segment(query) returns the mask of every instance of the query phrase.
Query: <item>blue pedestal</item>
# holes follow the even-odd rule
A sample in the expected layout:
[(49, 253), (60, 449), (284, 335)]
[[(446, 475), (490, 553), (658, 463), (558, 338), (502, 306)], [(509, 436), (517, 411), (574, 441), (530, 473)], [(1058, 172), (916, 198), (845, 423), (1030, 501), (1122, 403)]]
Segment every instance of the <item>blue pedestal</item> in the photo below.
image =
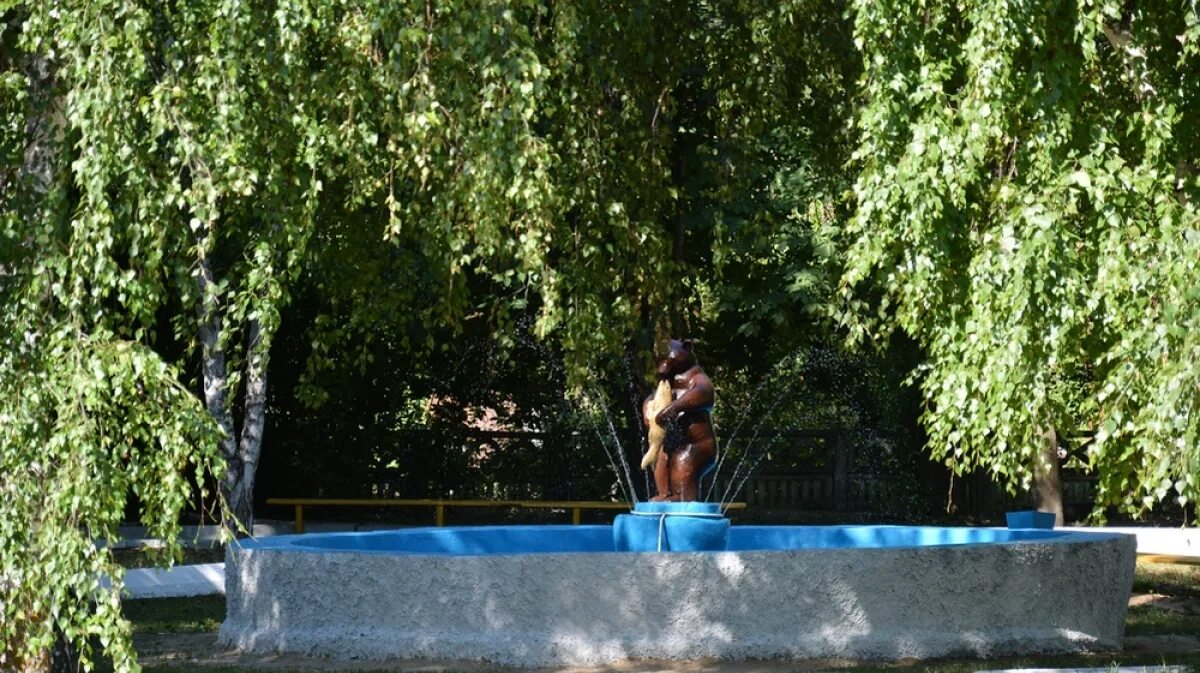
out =
[(1047, 529), (1053, 529), (1055, 521), (1055, 513), (1032, 511), (1011, 511), (1006, 513), (1006, 519), (1007, 527), (1011, 529), (1024, 528)]
[(730, 520), (722, 516), (719, 503), (693, 502), (653, 502), (635, 504), (633, 513), (618, 515), (613, 524), (614, 547), (618, 551), (654, 552), (659, 551), (722, 551), (727, 548)]

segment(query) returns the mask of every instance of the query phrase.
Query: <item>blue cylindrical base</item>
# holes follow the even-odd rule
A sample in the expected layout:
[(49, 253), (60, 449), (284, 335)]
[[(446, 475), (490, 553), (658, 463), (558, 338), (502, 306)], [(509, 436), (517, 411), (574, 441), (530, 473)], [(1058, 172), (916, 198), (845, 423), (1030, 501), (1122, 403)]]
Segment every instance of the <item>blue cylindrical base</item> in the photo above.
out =
[(1027, 528), (1044, 529), (1053, 529), (1056, 517), (1054, 513), (1035, 511), (1011, 511), (1006, 513), (1006, 523), (1008, 528), (1013, 529)]
[(722, 516), (719, 503), (693, 502), (651, 502), (635, 504), (633, 514), (617, 515), (613, 525), (614, 546), (617, 551), (653, 552), (658, 551), (722, 551), (727, 549), (730, 520)]

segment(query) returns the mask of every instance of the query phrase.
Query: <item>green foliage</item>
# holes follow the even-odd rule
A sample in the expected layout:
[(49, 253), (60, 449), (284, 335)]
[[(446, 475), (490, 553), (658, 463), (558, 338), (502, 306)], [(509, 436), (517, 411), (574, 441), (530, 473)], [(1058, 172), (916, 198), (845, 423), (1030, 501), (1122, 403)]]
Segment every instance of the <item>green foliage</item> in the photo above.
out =
[(862, 108), (858, 114), (857, 180), (852, 194), (857, 210), (849, 225), (841, 318), (857, 339), (877, 337), (898, 327), (914, 337), (929, 355), (919, 377), (928, 407), (925, 419), (934, 453), (960, 472), (984, 467), (1011, 487), (1028, 487), (1043, 429), (1091, 427), (1098, 433), (1089, 450), (1090, 466), (1100, 476), (1098, 509), (1111, 505), (1136, 514), (1173, 495), (1181, 503), (1194, 499), (1200, 363), (1197, 357), (1197, 244), (1194, 166), (1198, 16), (1191, 4), (1094, 2), (860, 2), (853, 3), (856, 42), (863, 51)]
[[(0, 162), (7, 170), (3, 178), (7, 186), (13, 178), (11, 173), (15, 167), (20, 165), (24, 147), (23, 138), (23, 131), (26, 79), (16, 72), (2, 72), (0, 76)], [(8, 196), (12, 192), (6, 188), (2, 193)]]
[[(170, 541), (179, 510), (222, 472), (216, 443), (233, 441), (229, 412), (245, 395), (239, 371), (268, 357), (288, 315), (300, 317), (286, 355), (308, 405), (355, 386), (353, 372), (387, 377), (363, 409), (348, 409), (332, 426), (351, 429), (364, 418), (385, 436), (419, 412), (412, 400), (440, 397), (511, 413), (513, 424), (543, 423), (534, 411), (562, 404), (561, 392), (592, 385), (598, 366), (631, 361), (666, 331), (698, 337), (707, 354), (729, 366), (730, 400), (752, 394), (755, 370), (826, 339), (817, 331), (828, 295), (841, 292), (836, 318), (860, 342), (908, 333), (928, 358), (919, 373), (931, 446), (956, 471), (986, 468), (1013, 487), (1028, 486), (1042, 430), (1094, 429), (1088, 459), (1100, 477), (1100, 503), (1138, 513), (1166, 498), (1194, 499), (1200, 399), (1200, 230), (1195, 226), (1198, 13), (1181, 3), (924, 1), (829, 0), (665, 2), (393, 2), (48, 0), (0, 3), (0, 452), (5, 656), (36, 657), (59, 632), (83, 649), (95, 635), (123, 671), (133, 667), (125, 623), (114, 608), (121, 572), (91, 540), (112, 535), (128, 492), (137, 494), (154, 531)], [(893, 412), (854, 409), (833, 391), (845, 382), (811, 371), (816, 394), (782, 416), (854, 423)], [(227, 359), (201, 406), (194, 367), (215, 349)], [(496, 367), (480, 372), (462, 344), (484, 342)], [(545, 340), (554, 362), (522, 352), (525, 331)], [(643, 363), (634, 361), (617, 395), (636, 393)], [(862, 389), (889, 389), (884, 377), (858, 377)], [(465, 365), (454, 372), (434, 352)]]
[[(55, 627), (77, 644), (99, 630), (122, 670), (130, 665), (124, 625), (90, 585), (101, 570), (119, 574), (89, 540), (105, 533), (131, 488), (163, 527), (190, 498), (185, 473), (206, 484), (218, 467), (214, 441), (242, 466), (257, 458), (237, 453), (230, 411), (244, 395), (243, 364), (266, 359), (299, 279), (323, 306), (312, 334), (314, 374), (331, 361), (343, 366), (341, 343), (360, 334), (402, 354), (435, 352), (469, 320), (493, 334), (499, 350), (512, 348), (515, 316), (532, 312), (534, 333), (562, 344), (569, 388), (587, 380), (590, 363), (622, 351), (634, 333), (693, 316), (715, 297), (728, 308), (738, 300), (695, 272), (712, 264), (727, 269), (769, 247), (772, 278), (810, 254), (808, 203), (826, 202), (837, 173), (809, 155), (841, 156), (845, 124), (827, 114), (825, 100), (847, 106), (845, 22), (822, 2), (682, 3), (396, 2), (266, 3), (53, 0), (4, 4), (4, 52), (0, 65), (0, 158), (4, 164), (0, 249), (5, 403), (4, 466), (22, 466), (5, 486), (19, 491), (3, 549), (15, 569), (45, 573), (44, 582), (8, 579), (21, 593), (4, 622), (33, 630), (29, 652), (45, 645)], [(29, 466), (45, 453), (67, 467), (97, 470), (88, 495), (43, 488)], [(777, 320), (769, 307), (810, 300), (822, 284), (794, 278), (790, 288), (739, 321)], [(190, 394), (197, 359), (205, 364), (205, 397), (222, 435)], [(69, 530), (70, 545), (43, 549), (21, 537)], [(773, 227), (736, 253), (730, 240), (760, 224)], [(147, 467), (120, 452), (158, 447)], [(767, 133), (804, 135), (779, 152)], [(369, 347), (355, 365), (370, 365)]]
[[(352, 80), (323, 104), (338, 107), (324, 116), (339, 122), (335, 143), (345, 180), (329, 189), (347, 191), (324, 210), (310, 282), (330, 310), (315, 326), (311, 381), (365, 333), (421, 355), (448, 346), (439, 336), (471, 319), (485, 320), (500, 349), (511, 348), (517, 316), (534, 314), (533, 333), (562, 344), (571, 388), (580, 388), (596, 366), (648, 331), (709, 331), (715, 349), (740, 332), (761, 335), (790, 328), (783, 317), (796, 306), (815, 306), (832, 285), (831, 275), (813, 260), (832, 220), (834, 196), (844, 187), (848, 140), (846, 120), (857, 65), (841, 10), (817, 0), (776, 3), (584, 3), (551, 7), (529, 2), (489, 10), (440, 4), (426, 17), (424, 7), (363, 7), (361, 46), (345, 50), (324, 70)], [(386, 37), (393, 25), (409, 26), (415, 41), (409, 48)], [(391, 250), (376, 245), (383, 217)], [(314, 403), (323, 396), (316, 387), (305, 390)], [(364, 276), (387, 279), (386, 283), (363, 283)]]
[(10, 327), (28, 327), (3, 320), (9, 340), (0, 357), (0, 436), (0, 499), (4, 504), (0, 524), (0, 585), (5, 599), (0, 607), (0, 632), (6, 668), (38, 660), (60, 635), (77, 648), (86, 667), (93, 659), (92, 644), (99, 643), (122, 671), (133, 665), (127, 623), (119, 617), (122, 570), (107, 551), (94, 545), (97, 539), (114, 540), (125, 510), (127, 492), (135, 494), (142, 503), (141, 517), (151, 535), (169, 541), (161, 554), (167, 559), (178, 554), (179, 511), (193, 499), (193, 477), (200, 477), (200, 495), (212, 497), (206, 474), (219, 474), (221, 462), (215, 450), (216, 426), (195, 397), (177, 382), (177, 373), (152, 351), (133, 343), (111, 340), (99, 341), (77, 331), (74, 325), (42, 324), (43, 330), (9, 332)]

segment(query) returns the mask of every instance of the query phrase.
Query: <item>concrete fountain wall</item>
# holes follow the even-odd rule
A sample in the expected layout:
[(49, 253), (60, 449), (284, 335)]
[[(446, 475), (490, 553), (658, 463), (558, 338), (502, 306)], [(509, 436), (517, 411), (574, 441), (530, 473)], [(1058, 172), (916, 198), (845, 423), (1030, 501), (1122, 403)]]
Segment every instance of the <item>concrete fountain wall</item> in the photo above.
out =
[(228, 616), (220, 632), (221, 643), (251, 651), (283, 651), (343, 658), (466, 658), (520, 666), (585, 665), (626, 659), (769, 658), (831, 657), (865, 659), (1101, 650), (1119, 648), (1134, 566), (1135, 540), (1121, 535), (1045, 532), (995, 537), (990, 543), (911, 546), (755, 549), (762, 546), (794, 546), (804, 532), (824, 529), (733, 527), (728, 552), (634, 554), (597, 551), (612, 541), (609, 526), (529, 527), (542, 537), (525, 553), (504, 552), (507, 547), (471, 542), (439, 551), (423, 542), (406, 543), (404, 531), (374, 534), (292, 536), (254, 542), (229, 551), (227, 585)]

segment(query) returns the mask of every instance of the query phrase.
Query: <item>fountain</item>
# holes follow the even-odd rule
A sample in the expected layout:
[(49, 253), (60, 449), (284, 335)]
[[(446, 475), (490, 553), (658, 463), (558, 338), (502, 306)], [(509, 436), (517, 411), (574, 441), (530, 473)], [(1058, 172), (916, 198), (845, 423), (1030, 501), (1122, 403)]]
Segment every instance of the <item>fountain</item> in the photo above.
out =
[(730, 523), (721, 513), (719, 503), (699, 502), (700, 481), (715, 465), (717, 443), (710, 414), (715, 400), (712, 383), (697, 362), (692, 341), (672, 339), (657, 366), (658, 388), (642, 405), (642, 417), (647, 430), (648, 448), (641, 464), (643, 469), (652, 468), (657, 492), (648, 503), (635, 503), (631, 513), (617, 516), (613, 526), (615, 551), (721, 551), (726, 550)]
[(717, 446), (711, 423), (712, 384), (697, 364), (690, 342), (672, 341), (659, 365), (660, 388), (641, 408), (651, 441), (642, 465), (652, 467), (658, 495), (607, 526), (508, 526), (408, 529), (382, 532), (296, 535), (245, 541), (227, 548), (227, 618), (220, 631), (220, 643), (258, 652), (282, 651), (339, 658), (425, 658), (470, 659), (517, 666), (590, 665), (629, 659), (814, 658), (890, 659), (1093, 651), (1119, 648), (1134, 567), (1135, 543), (1130, 535), (1052, 530), (897, 526), (730, 526), (718, 503), (696, 502), (702, 476), (713, 467)]

